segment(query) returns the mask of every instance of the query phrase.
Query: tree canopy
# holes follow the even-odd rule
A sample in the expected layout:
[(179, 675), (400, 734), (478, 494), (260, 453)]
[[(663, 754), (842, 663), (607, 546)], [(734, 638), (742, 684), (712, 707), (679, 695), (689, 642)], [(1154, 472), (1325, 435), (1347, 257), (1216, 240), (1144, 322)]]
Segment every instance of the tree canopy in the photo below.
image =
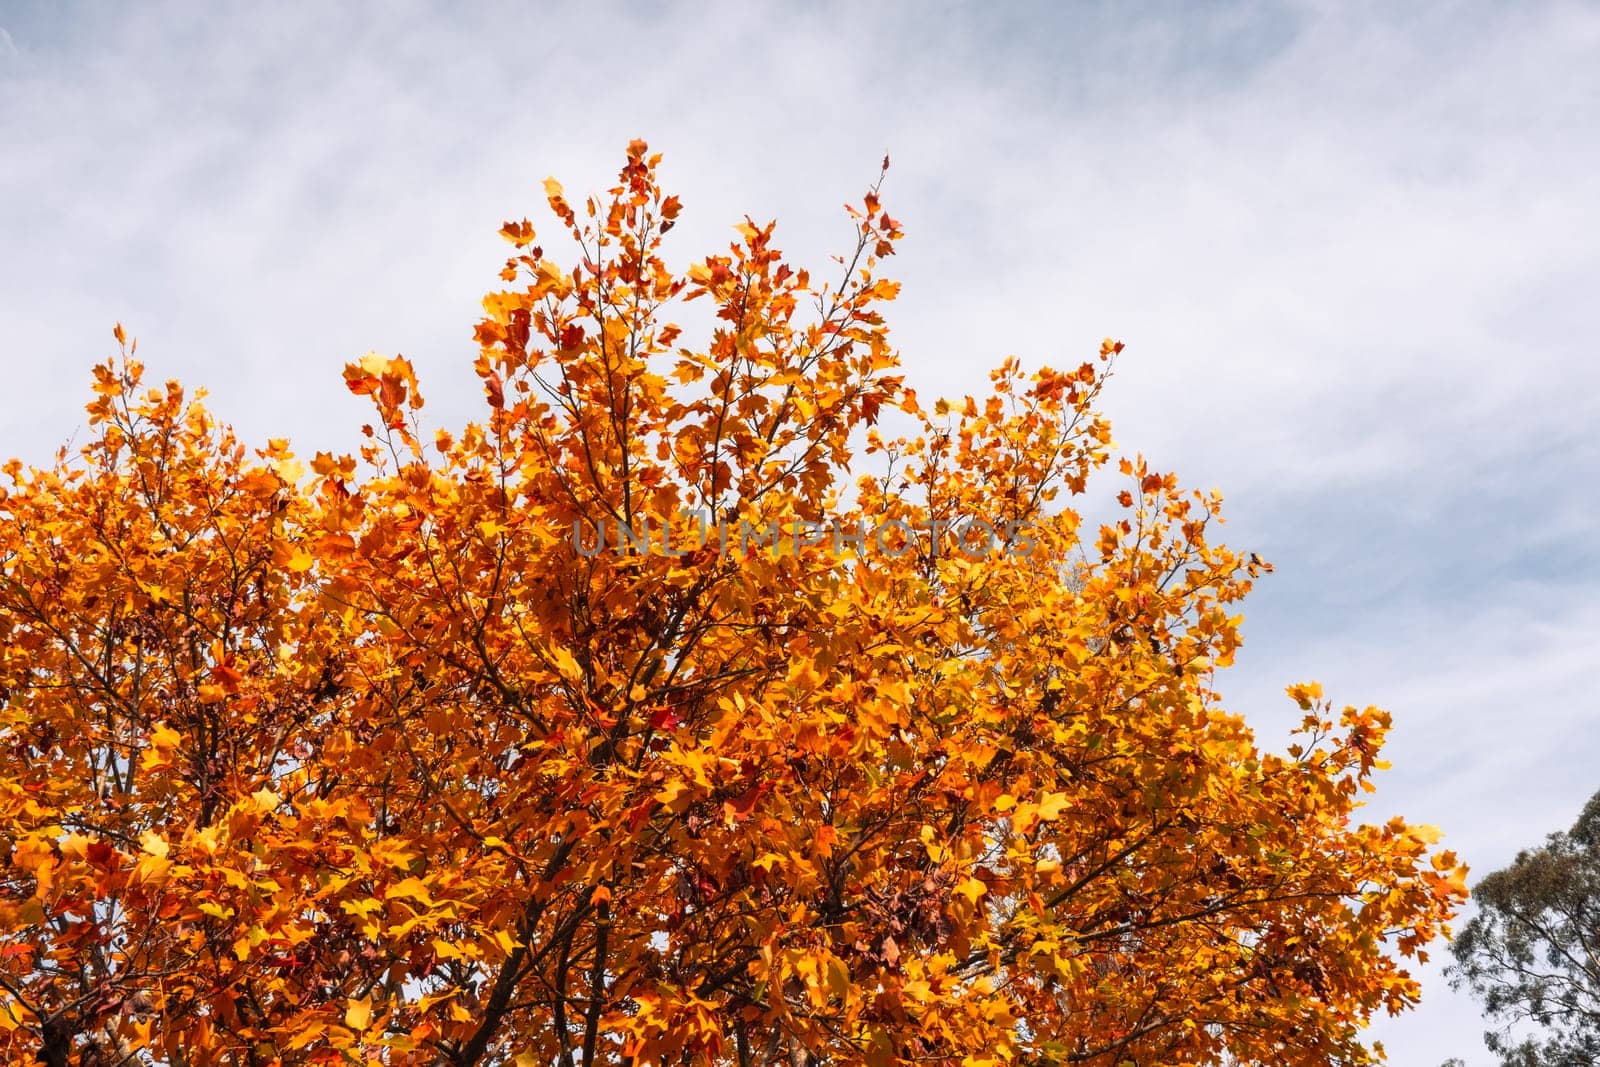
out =
[(1587, 1067), (1600, 1062), (1600, 795), (1591, 798), (1569, 831), (1551, 834), (1542, 846), (1521, 852), (1510, 865), (1485, 877), (1473, 891), (1477, 910), (1452, 944), (1454, 985), (1467, 988), (1480, 999), (1494, 1028), (1485, 1034), (1485, 1042), (1506, 1067)]
[[(658, 156), (634, 141), (614, 188), (575, 204), (552, 179), (544, 191), (574, 261), (548, 258), (527, 220), (502, 228), (514, 251), (475, 331), (485, 411), (473, 424), (429, 431), (409, 361), (370, 354), (343, 373), (374, 414), (350, 454), (296, 459), (285, 440), (248, 448), (175, 381), (154, 387), (119, 325), (120, 354), (94, 368), (91, 441), (42, 470), (9, 463), (0, 517), (0, 1054), (13, 1063), (386, 1064), (1359, 1064), (1373, 1061), (1363, 1024), (1417, 1001), (1409, 971), (1464, 897), (1464, 870), (1427, 827), (1357, 818), (1391, 720), (1378, 708), (1335, 708), (1312, 682), (1289, 687), (1304, 724), (1282, 752), (1264, 749), (1215, 688), (1240, 642), (1239, 602), (1267, 565), (1216, 541), (1220, 500), (1113, 448), (1097, 402), (1120, 343), (1064, 371), (1001, 363), (985, 396), (924, 406), (906, 383), (882, 314), (898, 287), (880, 272), (903, 234), (874, 189), (849, 209), (855, 240), (826, 277), (784, 261), (771, 224), (739, 223), (735, 243), (677, 273), (661, 257), (681, 204), (658, 184)], [(1098, 470), (1123, 479), (1118, 518), (1094, 528), (1069, 505)], [(672, 319), (689, 300), (715, 313), (697, 344)]]

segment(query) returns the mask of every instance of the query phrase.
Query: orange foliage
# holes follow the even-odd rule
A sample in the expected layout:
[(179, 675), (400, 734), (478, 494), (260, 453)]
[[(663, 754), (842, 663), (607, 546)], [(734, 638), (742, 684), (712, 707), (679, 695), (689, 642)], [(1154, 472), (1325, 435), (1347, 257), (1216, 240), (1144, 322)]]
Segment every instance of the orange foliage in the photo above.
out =
[[(610, 194), (575, 205), (547, 181), (548, 203), (581, 252), (570, 269), (546, 258), (528, 221), (503, 228), (515, 251), (476, 331), (486, 416), (456, 433), (423, 433), (417, 380), (405, 359), (367, 356), (344, 377), (377, 411), (358, 456), (294, 460), (284, 441), (248, 450), (175, 383), (150, 390), (131, 351), (95, 369), (92, 444), (43, 471), (8, 465), (0, 522), (0, 1051), (12, 1063), (767, 1064), (1348, 1064), (1369, 1062), (1360, 1027), (1378, 1009), (1403, 1010), (1418, 992), (1401, 959), (1420, 956), (1464, 896), (1463, 870), (1426, 827), (1354, 819), (1390, 719), (1378, 709), (1333, 711), (1314, 685), (1294, 686), (1306, 735), (1282, 755), (1265, 752), (1212, 688), (1239, 643), (1237, 604), (1264, 565), (1212, 540), (1219, 500), (1129, 460), (1122, 521), (1091, 531), (1065, 503), (1110, 456), (1109, 429), (1094, 407), (1117, 343), (1068, 372), (999, 367), (989, 396), (925, 410), (902, 381), (880, 309), (898, 288), (877, 273), (901, 232), (873, 192), (851, 210), (857, 241), (830, 283), (783, 262), (771, 226), (744, 222), (729, 250), (675, 274), (659, 256), (680, 205), (657, 185), (657, 157), (636, 141)], [(781, 551), (682, 537), (691, 510), (716, 529), (920, 529), (980, 517), (1001, 533), (986, 553), (943, 536), (785, 539)], [(679, 550), (579, 552), (576, 530), (671, 528)], [(698, 298), (716, 311), (705, 345), (685, 348), (670, 309)]]

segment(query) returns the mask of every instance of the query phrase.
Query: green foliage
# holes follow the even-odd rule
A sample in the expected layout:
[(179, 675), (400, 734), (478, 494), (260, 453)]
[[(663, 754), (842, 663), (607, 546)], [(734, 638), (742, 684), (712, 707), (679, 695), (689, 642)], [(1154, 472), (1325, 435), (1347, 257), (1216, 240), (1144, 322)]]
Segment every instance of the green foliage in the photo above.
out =
[(1468, 988), (1482, 1001), (1493, 1028), (1484, 1035), (1488, 1047), (1499, 1056), (1503, 1067), (1591, 1067), (1600, 1062), (1600, 793), (1595, 794), (1569, 832), (1551, 834), (1542, 847), (1520, 853), (1512, 864), (1485, 877), (1473, 892), (1479, 910), (1453, 943), (1452, 985)]

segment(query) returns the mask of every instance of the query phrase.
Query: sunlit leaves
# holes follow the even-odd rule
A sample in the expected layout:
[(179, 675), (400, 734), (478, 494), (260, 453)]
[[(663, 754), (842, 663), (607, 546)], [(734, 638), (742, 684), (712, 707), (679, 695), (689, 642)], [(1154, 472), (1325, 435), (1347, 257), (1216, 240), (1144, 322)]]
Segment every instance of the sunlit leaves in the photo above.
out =
[(109, 1042), (146, 1062), (629, 1063), (1362, 1063), (1360, 1024), (1417, 996), (1400, 958), (1421, 953), (1462, 897), (1462, 869), (1427, 828), (1356, 820), (1390, 720), (1378, 709), (1334, 711), (1313, 684), (1290, 688), (1306, 719), (1284, 755), (1263, 748), (1212, 687), (1241, 642), (1238, 603), (1267, 565), (1214, 541), (1219, 501), (1135, 456), (1122, 460), (1114, 517), (1095, 528), (1067, 505), (1113, 457), (1098, 400), (1120, 342), (1067, 370), (997, 367), (987, 394), (923, 407), (903, 381), (882, 313), (899, 286), (876, 273), (902, 233), (874, 189), (849, 211), (855, 239), (833, 270), (805, 271), (784, 260), (774, 222), (743, 218), (725, 247), (674, 270), (660, 243), (684, 210), (658, 183), (660, 157), (633, 141), (614, 187), (579, 203), (544, 183), (564, 252), (545, 252), (526, 219), (501, 228), (514, 251), (475, 331), (482, 421), (427, 429), (415, 370), (405, 358), (369, 354), (344, 369), (345, 387), (375, 412), (348, 455), (297, 460), (285, 441), (249, 451), (175, 383), (149, 390), (131, 351), (94, 371), (91, 444), (48, 471), (9, 466), (0, 509), (0, 847), (0, 1051), (22, 1063), (53, 1043)]

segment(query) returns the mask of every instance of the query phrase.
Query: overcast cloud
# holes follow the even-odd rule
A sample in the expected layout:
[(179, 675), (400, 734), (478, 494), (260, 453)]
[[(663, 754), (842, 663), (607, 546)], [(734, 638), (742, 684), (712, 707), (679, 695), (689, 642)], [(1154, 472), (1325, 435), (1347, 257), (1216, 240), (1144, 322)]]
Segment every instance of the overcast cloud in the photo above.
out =
[[(723, 243), (741, 215), (780, 219), (780, 246), (815, 263), (849, 236), (839, 205), (871, 182), (885, 150), (894, 157), (884, 200), (909, 233), (894, 266), (906, 285), (891, 321), (911, 378), (924, 396), (978, 391), (999, 358), (1076, 364), (1112, 334), (1129, 345), (1108, 401), (1120, 444), (1229, 497), (1230, 539), (1278, 565), (1247, 606), (1246, 647), (1225, 691), (1273, 745), (1296, 716), (1281, 687), (1316, 676), (1337, 700), (1394, 710), (1393, 764), (1371, 809), (1439, 824), (1480, 876), (1571, 819), (1600, 782), (1600, 433), (1600, 5), (1165, 4), (593, 5), (129, 6), (0, 3), (0, 453), (42, 461), (81, 424), (90, 364), (112, 352), (111, 324), (123, 321), (155, 374), (210, 388), (212, 407), (252, 440), (289, 435), (302, 453), (350, 450), (364, 409), (339, 386), (339, 367), (370, 348), (416, 361), (435, 424), (458, 423), (476, 410), (470, 331), (504, 254), (499, 222), (543, 211), (539, 180), (554, 173), (573, 191), (607, 182), (633, 136), (666, 153), (665, 178), (687, 205), (671, 249), (681, 265)], [(1429, 972), (1423, 1009), (1380, 1028), (1395, 1064), (1433, 1067), (1450, 1054), (1484, 1066), (1476, 1009)]]

